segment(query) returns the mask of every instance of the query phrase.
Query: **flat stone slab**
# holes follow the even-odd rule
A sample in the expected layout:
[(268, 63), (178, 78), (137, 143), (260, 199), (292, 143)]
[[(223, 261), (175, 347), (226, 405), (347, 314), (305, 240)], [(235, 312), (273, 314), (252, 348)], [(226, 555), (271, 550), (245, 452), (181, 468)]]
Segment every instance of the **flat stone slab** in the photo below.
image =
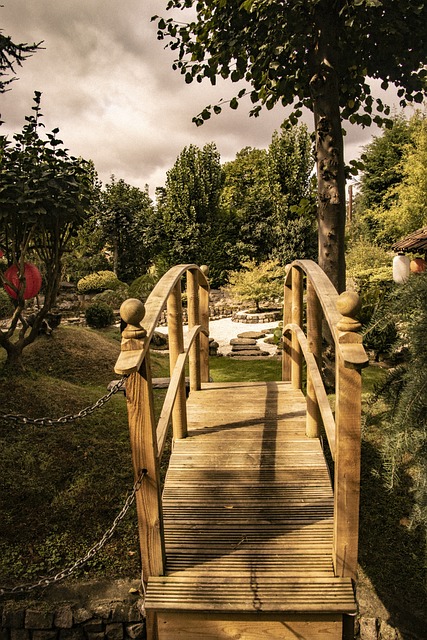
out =
[(260, 350), (240, 350), (238, 351), (233, 351), (227, 354), (230, 357), (251, 357), (268, 356), (269, 354), (268, 352)]
[(260, 348), (256, 343), (254, 344), (236, 344), (232, 345), (232, 351), (256, 351), (260, 350)]
[(237, 336), (240, 340), (240, 338), (245, 339), (253, 339), (257, 340), (262, 338), (266, 336), (266, 332), (260, 331), (248, 331), (246, 332), (241, 333)]
[(239, 338), (239, 337), (230, 340), (230, 345), (256, 345), (256, 339), (246, 338)]

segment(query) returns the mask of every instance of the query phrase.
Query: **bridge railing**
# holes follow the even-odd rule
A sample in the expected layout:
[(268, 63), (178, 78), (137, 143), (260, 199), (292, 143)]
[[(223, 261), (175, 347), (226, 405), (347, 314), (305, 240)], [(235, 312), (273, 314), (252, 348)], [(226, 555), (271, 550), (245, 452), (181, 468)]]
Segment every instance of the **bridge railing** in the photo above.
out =
[[(164, 275), (151, 292), (145, 304), (134, 298), (124, 302), (120, 310), (122, 319), (126, 324), (122, 337), (121, 352), (115, 366), (116, 373), (128, 376), (126, 383), (126, 393), (133, 467), (135, 479), (145, 470), (142, 491), (137, 491), (136, 500), (143, 583), (147, 581), (149, 576), (163, 575), (165, 568), (165, 553), (160, 488), (160, 460), (171, 421), (174, 441), (187, 435), (185, 363), (189, 360), (190, 389), (195, 390), (200, 389), (201, 383), (209, 380), (209, 287), (207, 279), (207, 268), (192, 264), (174, 266)], [(159, 419), (156, 424), (154, 413), (153, 386), (150, 359), (150, 349), (152, 337), (165, 308), (167, 309), (170, 380)], [(182, 303), (182, 279), (185, 274), (187, 279), (186, 284), (188, 320), (188, 332), (184, 337)]]
[[(296, 260), (289, 267), (285, 281), (284, 294), (284, 311), (282, 379), (290, 382), (295, 389), (301, 389), (303, 384), (303, 358), (306, 362), (307, 375), (306, 382), (307, 414), (306, 432), (308, 437), (320, 437), (323, 422), (334, 464), (334, 528), (333, 561), (336, 575), (355, 577), (357, 568), (360, 481), (361, 419), (361, 369), (369, 363), (360, 335), (356, 332), (361, 326), (355, 318), (359, 303), (358, 295), (354, 292), (345, 292), (339, 295), (327, 276), (317, 264), (308, 260)], [(335, 416), (327, 397), (320, 372), (322, 367), (322, 336), (326, 331), (335, 348)], [(306, 312), (304, 323), (303, 302), (305, 298)]]

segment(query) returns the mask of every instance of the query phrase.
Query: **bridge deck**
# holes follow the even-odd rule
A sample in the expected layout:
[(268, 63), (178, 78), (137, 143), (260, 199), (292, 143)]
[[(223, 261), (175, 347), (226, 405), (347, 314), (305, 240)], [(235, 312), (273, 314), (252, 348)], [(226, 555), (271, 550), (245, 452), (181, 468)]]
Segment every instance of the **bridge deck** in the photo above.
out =
[[(187, 622), (197, 626), (204, 620), (203, 638), (261, 637), (259, 628), (251, 630), (250, 625), (262, 616), (266, 625), (279, 625), (279, 631), (272, 630), (268, 638), (342, 638), (342, 614), (355, 612), (351, 580), (334, 577), (331, 555), (333, 532), (333, 497), (329, 475), (319, 440), (305, 437), (305, 397), (283, 382), (239, 383), (208, 383), (200, 391), (191, 393), (188, 402), (188, 438), (175, 443), (163, 495), (167, 577), (149, 578), (146, 608), (156, 622), (158, 638), (192, 638)], [(317, 626), (306, 634), (299, 625), (312, 623), (315, 619)], [(243, 635), (232, 635), (237, 629), (234, 620), (243, 624)], [(288, 637), (282, 629), (294, 625)], [(324, 631), (318, 631), (319, 620)]]

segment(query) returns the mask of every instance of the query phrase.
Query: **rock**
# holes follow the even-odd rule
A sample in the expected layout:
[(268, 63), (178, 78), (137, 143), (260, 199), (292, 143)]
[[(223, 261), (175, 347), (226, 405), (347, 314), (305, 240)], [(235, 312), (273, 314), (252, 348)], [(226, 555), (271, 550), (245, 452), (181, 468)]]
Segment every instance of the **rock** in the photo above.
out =
[(360, 640), (377, 640), (377, 622), (376, 618), (361, 618), (360, 623)]
[(230, 345), (256, 345), (256, 341), (255, 339), (247, 338), (242, 338), (238, 337), (230, 340)]
[(259, 351), (260, 347), (255, 343), (253, 344), (233, 344), (232, 347), (232, 351)]
[(227, 354), (230, 357), (250, 357), (267, 356), (270, 354), (269, 353), (265, 351), (257, 350), (248, 350), (244, 351), (233, 351)]
[(246, 331), (248, 332), (243, 332), (237, 335), (238, 338), (246, 339), (245, 338), (253, 339), (257, 340), (265, 337), (266, 333), (262, 331)]
[(58, 609), (55, 613), (54, 618), (54, 624), (57, 628), (66, 629), (73, 627), (73, 616), (71, 606), (67, 605), (68, 606), (63, 606)]
[(53, 613), (39, 610), (31, 609), (27, 609), (25, 619), (25, 627), (28, 629), (51, 629), (53, 625)]
[(400, 640), (401, 637), (399, 632), (395, 628), (390, 626), (385, 620), (381, 620), (380, 624), (379, 633), (379, 640)]

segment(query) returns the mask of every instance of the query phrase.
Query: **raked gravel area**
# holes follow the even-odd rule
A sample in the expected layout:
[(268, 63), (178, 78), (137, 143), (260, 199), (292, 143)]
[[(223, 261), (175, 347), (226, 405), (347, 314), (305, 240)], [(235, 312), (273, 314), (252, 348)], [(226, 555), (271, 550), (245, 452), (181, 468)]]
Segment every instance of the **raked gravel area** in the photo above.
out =
[[(214, 339), (219, 345), (219, 352), (224, 355), (231, 351), (230, 340), (238, 337), (239, 334), (251, 331), (265, 331), (278, 327), (278, 321), (266, 323), (247, 323), (235, 322), (230, 317), (217, 320), (211, 320), (209, 323), (210, 337)], [(275, 344), (271, 345), (264, 342), (264, 339), (259, 339), (258, 344), (263, 351), (267, 351), (271, 355), (275, 355), (277, 348)], [(167, 333), (167, 327), (157, 327), (156, 331)], [(184, 333), (188, 328), (184, 327)]]

